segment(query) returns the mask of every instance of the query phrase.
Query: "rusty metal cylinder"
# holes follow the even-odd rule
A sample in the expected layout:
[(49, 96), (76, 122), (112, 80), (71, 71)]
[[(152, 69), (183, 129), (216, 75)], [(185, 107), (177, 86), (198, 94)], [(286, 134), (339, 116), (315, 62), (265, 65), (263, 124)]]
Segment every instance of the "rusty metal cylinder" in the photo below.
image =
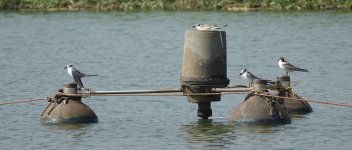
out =
[(292, 122), (288, 114), (282, 106), (277, 101), (273, 99), (255, 95), (248, 95), (246, 100), (241, 103), (233, 112), (231, 115), (230, 120), (240, 124), (251, 125), (273, 124), (284, 124)]
[(313, 110), (310, 105), (307, 101), (299, 100), (303, 98), (295, 93), (292, 89), (290, 85), (290, 76), (281, 76), (277, 77), (277, 80), (280, 85), (281, 88), (278, 89), (278, 93), (277, 96), (284, 97), (294, 98), (298, 100), (280, 98), (278, 101), (281, 105), (283, 105), (286, 110), (289, 114), (306, 114), (312, 112)]
[(186, 86), (195, 87), (225, 87), (229, 84), (229, 80), (227, 77), (226, 35), (226, 32), (222, 31), (186, 31), (185, 35), (184, 48), (183, 60), (181, 80), (181, 84)]
[(285, 76), (287, 75), (283, 76), (279, 76), (278, 75), (277, 80), (281, 87), (285, 88), (289, 88), (291, 86), (290, 81), (290, 76)]
[(75, 83), (66, 83), (65, 85), (64, 83), (63, 93), (68, 94), (77, 94), (78, 88), (77, 89), (77, 84)]
[[(225, 87), (229, 84), (229, 80), (227, 77), (227, 64), (226, 41), (226, 32), (222, 31), (186, 31), (185, 33), (184, 48), (183, 61), (181, 79), (181, 83), (183, 90), (185, 94), (204, 93), (210, 93), (212, 88), (218, 88)], [(188, 95), (187, 98), (189, 102), (198, 103), (198, 116), (204, 119), (206, 119), (213, 114), (212, 113), (210, 102), (213, 101), (221, 101), (221, 95)]]
[[(222, 31), (186, 31), (185, 35), (184, 48), (183, 61), (181, 79), (181, 84), (184, 88), (184, 93), (206, 93), (211, 91), (211, 88), (220, 87), (225, 87), (229, 84), (229, 80), (227, 77), (227, 73), (226, 32)], [(215, 101), (220, 101), (220, 96), (188, 96), (188, 100), (193, 103)]]
[[(81, 102), (82, 97), (76, 96), (59, 96), (50, 101), (50, 102), (46, 109), (43, 112), (41, 116), (41, 122), (45, 124), (49, 124), (70, 123), (96, 123), (98, 122), (98, 118), (93, 110), (88, 106)], [(77, 84), (73, 83), (69, 83), (71, 84), (65, 84), (63, 90), (64, 94), (76, 94), (77, 92)]]

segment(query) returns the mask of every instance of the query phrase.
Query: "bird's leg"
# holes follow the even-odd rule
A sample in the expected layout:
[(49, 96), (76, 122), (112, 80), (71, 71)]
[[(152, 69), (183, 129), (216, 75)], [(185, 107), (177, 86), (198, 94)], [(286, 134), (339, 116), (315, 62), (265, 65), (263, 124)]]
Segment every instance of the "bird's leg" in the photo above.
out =
[(288, 76), (288, 72), (286, 70), (286, 76)]

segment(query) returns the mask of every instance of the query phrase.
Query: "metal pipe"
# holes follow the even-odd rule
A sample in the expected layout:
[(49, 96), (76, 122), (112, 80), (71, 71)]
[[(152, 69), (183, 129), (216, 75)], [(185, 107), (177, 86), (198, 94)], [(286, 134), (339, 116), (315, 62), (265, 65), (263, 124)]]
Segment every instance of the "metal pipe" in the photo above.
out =
[(248, 92), (252, 89), (248, 88), (213, 88), (212, 87), (211, 92)]
[(180, 89), (161, 89), (157, 90), (129, 90), (113, 91), (91, 91), (88, 93), (84, 93), (87, 94), (138, 94), (155, 93), (167, 93), (178, 92), (182, 92), (182, 90)]
[[(130, 90), (112, 91), (92, 91), (88, 94), (138, 94), (155, 93), (171, 93), (182, 92), (182, 89), (161, 89), (157, 90)], [(213, 88), (212, 87), (211, 92), (248, 92), (252, 89), (248, 88)], [(186, 93), (185, 95), (187, 95)]]
[(214, 93), (192, 93), (186, 94), (179, 92), (175, 92), (174, 94), (162, 93), (146, 93), (132, 94), (134, 93), (126, 94), (97, 94), (87, 93), (69, 94), (60, 94), (63, 96), (79, 96), (83, 97), (94, 96), (212, 96), (217, 95), (234, 94), (248, 94), (248, 92), (226, 92), (218, 93), (220, 92)]

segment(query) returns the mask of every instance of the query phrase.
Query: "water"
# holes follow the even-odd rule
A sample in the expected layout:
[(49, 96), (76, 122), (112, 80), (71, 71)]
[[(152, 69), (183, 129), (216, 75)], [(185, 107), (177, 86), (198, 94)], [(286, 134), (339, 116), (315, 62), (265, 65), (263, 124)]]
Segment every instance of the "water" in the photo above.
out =
[[(74, 64), (83, 72), (100, 74), (100, 76), (82, 79), (86, 86), (98, 90), (151, 89), (179, 87), (179, 82), (182, 60), (184, 33), (191, 25), (203, 22), (229, 24), (226, 28), (228, 46), (228, 77), (232, 84), (248, 84), (238, 76), (241, 69), (246, 68), (259, 77), (273, 79), (284, 73), (277, 67), (277, 59), (282, 55), (290, 62), (300, 67), (308, 69), (310, 73), (293, 73), (291, 79), (298, 84), (294, 87), (298, 94), (308, 99), (345, 103), (351, 103), (351, 96), (350, 92), (352, 85), (349, 78), (352, 73), (351, 57), (352, 53), (352, 13), (328, 12), (255, 12), (243, 13), (221, 12), (84, 12), (30, 13), (0, 12), (0, 101), (11, 101), (23, 99), (40, 98), (54, 95), (64, 83), (72, 81), (63, 68), (68, 64)], [(48, 103), (44, 101), (0, 106), (0, 141), (1, 149), (175, 149), (348, 149), (352, 145), (350, 141), (352, 134), (352, 108), (310, 103), (315, 112), (293, 118), (291, 124), (272, 126), (238, 126), (230, 122), (228, 118), (235, 107), (244, 99), (245, 95), (225, 95), (220, 102), (212, 103), (213, 115), (210, 121), (198, 120), (196, 116), (197, 105), (186, 102), (186, 97), (93, 97), (82, 100), (95, 111), (99, 118), (99, 123), (93, 124), (48, 126), (40, 124), (40, 115)]]

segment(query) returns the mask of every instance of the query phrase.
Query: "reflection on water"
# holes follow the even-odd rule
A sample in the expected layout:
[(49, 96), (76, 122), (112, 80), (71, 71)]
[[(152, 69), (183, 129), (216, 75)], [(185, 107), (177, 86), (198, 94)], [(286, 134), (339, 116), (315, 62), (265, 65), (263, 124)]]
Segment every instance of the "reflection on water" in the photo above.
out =
[(92, 126), (92, 124), (74, 124), (62, 123), (60, 124), (42, 124), (43, 126), (47, 126), (49, 128), (60, 130), (66, 130), (64, 131), (75, 130), (84, 130), (89, 129), (90, 126)]
[[(261, 142), (265, 142), (270, 140), (262, 137), (268, 135), (274, 135), (287, 129), (291, 129), (285, 125), (248, 125), (250, 126), (243, 125), (239, 125), (233, 122), (228, 121), (222, 122), (218, 122), (211, 120), (199, 120), (184, 126), (183, 130), (187, 133), (186, 139), (189, 148), (210, 148), (208, 147), (217, 148), (227, 148), (236, 147), (236, 145), (246, 145), (246, 143)], [(277, 138), (282, 138), (278, 136)], [(250, 138), (246, 137), (249, 136)]]
[(272, 125), (247, 125), (249, 126), (245, 125), (236, 125), (236, 129), (244, 131), (250, 133), (254, 133), (271, 134), (277, 131), (281, 127), (286, 126), (283, 124), (274, 124), (276, 125), (270, 124)]
[(186, 132), (187, 132), (187, 141), (192, 144), (199, 143), (206, 144), (204, 145), (211, 146), (224, 146), (227, 144), (234, 144), (236, 138), (235, 129), (231, 124), (219, 122), (214, 122), (210, 119), (208, 120), (198, 120), (197, 122), (189, 124), (184, 127)]
[(50, 130), (55, 130), (67, 132), (70, 137), (71, 135), (71, 139), (78, 140), (85, 136), (88, 132), (92, 132), (90, 130), (93, 125), (94, 124), (75, 124), (61, 123), (59, 124), (42, 124), (42, 126)]

